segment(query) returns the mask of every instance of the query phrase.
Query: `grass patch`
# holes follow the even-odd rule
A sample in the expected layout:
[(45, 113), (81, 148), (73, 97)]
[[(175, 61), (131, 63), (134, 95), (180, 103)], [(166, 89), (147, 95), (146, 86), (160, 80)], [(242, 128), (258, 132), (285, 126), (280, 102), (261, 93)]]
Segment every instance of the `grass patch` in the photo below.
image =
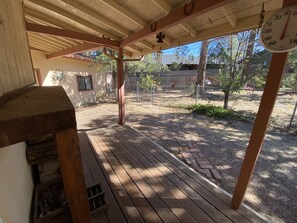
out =
[(222, 107), (209, 104), (195, 104), (193, 105), (179, 105), (169, 106), (171, 107), (180, 108), (190, 110), (198, 114), (204, 115), (208, 117), (214, 118), (231, 119), (244, 121), (248, 119), (249, 119), (246, 115), (241, 112), (236, 112), (232, 110), (225, 109)]

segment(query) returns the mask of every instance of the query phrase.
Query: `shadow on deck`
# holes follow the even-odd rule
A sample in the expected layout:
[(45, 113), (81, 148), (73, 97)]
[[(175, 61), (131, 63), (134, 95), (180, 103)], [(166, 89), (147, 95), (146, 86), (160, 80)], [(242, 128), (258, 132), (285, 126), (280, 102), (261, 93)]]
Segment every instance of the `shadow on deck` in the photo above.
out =
[(87, 186), (91, 186), (96, 183), (101, 183), (106, 195), (107, 202), (110, 207), (106, 210), (93, 215), (93, 222), (110, 222), (114, 223), (125, 222), (201, 222), (205, 223), (212, 222), (220, 222), (218, 223), (233, 222), (247, 223), (256, 222), (270, 222), (243, 204), (239, 210), (233, 210), (230, 206), (231, 199), (230, 195), (187, 166), (160, 146), (129, 126), (115, 126), (113, 127), (99, 129), (79, 134), (86, 182)]

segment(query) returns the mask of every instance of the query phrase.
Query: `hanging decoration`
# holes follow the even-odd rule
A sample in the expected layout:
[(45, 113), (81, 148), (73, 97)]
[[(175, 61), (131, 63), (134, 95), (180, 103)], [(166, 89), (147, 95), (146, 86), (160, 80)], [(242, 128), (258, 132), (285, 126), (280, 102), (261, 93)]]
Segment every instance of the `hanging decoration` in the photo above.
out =
[(165, 38), (165, 34), (163, 32), (159, 32), (156, 36), (157, 40), (157, 43), (163, 43), (163, 39)]
[(265, 15), (264, 2), (262, 4), (262, 9), (260, 14), (258, 27), (259, 29), (262, 28), (262, 23), (263, 25)]
[[(189, 15), (192, 13), (195, 5), (195, 1), (193, 0), (190, 2), (192, 3), (185, 4), (184, 7), (184, 15), (188, 16)], [(188, 5), (191, 5), (190, 9), (189, 7), (188, 9)]]

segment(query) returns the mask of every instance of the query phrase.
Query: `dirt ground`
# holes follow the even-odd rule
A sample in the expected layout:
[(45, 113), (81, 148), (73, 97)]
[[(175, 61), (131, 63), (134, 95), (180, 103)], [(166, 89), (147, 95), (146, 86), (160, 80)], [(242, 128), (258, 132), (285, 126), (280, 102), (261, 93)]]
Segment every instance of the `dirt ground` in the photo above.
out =
[[(190, 98), (178, 93), (170, 94), (166, 93), (155, 95), (154, 104), (143, 99), (139, 103), (135, 94), (128, 94), (126, 106), (127, 116), (127, 124), (134, 127), (177, 156), (179, 152), (179, 141), (191, 142), (196, 144), (211, 163), (219, 172), (223, 179), (215, 182), (227, 191), (232, 194), (234, 190), (237, 179), (249, 140), (250, 135), (254, 122), (245, 122), (230, 120), (217, 120), (191, 113), (187, 110), (166, 107), (165, 105), (194, 103), (196, 98)], [(280, 127), (285, 127), (289, 122), (291, 113), (297, 99), (296, 95), (280, 95), (277, 102), (273, 117), (276, 121), (271, 122), (279, 128), (270, 128), (267, 133), (262, 150), (247, 192), (244, 202), (274, 222), (281, 223), (295, 223), (297, 218), (297, 204), (296, 200), (297, 190), (297, 135), (286, 131)], [(77, 109), (77, 120), (79, 129), (90, 129), (117, 123), (117, 105), (112, 103), (103, 103)], [(257, 112), (261, 93), (249, 93), (233, 96), (230, 104), (234, 110), (246, 110), (253, 114)], [(222, 105), (219, 94), (214, 94), (211, 103)], [(209, 103), (209, 99), (199, 99), (198, 103)]]

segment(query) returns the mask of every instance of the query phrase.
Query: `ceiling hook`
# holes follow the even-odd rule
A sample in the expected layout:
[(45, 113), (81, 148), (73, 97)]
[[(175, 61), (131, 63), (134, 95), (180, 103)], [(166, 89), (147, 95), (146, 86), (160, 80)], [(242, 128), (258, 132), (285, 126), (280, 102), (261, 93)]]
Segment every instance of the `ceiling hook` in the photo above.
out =
[[(184, 15), (188, 16), (189, 15), (192, 13), (195, 5), (195, 0), (192, 0), (191, 2), (184, 5)], [(188, 11), (188, 5), (191, 5), (191, 7)]]

